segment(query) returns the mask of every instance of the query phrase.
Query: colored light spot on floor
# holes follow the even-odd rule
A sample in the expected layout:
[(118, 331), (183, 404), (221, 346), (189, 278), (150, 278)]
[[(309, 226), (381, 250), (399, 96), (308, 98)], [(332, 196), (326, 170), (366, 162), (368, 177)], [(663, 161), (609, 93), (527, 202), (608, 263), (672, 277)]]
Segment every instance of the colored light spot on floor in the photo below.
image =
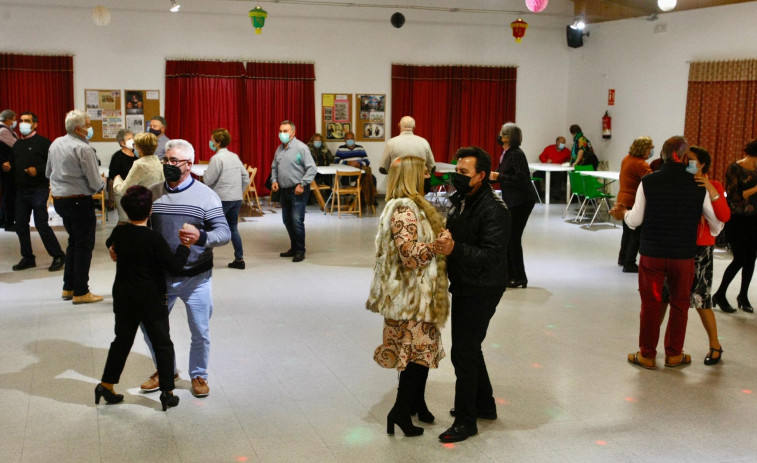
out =
[(542, 366), (538, 363), (534, 363), (530, 366), (532, 366), (532, 368), (541, 368)]
[(455, 444), (453, 443), (445, 443), (444, 442), (443, 447), (450, 449), (454, 449), (455, 448)]
[(636, 399), (632, 397), (625, 397), (625, 401), (630, 402), (636, 402)]
[(501, 347), (500, 344), (496, 343), (492, 343), (491, 346), (493, 348), (497, 349)]
[(343, 440), (346, 444), (351, 445), (357, 446), (365, 444), (372, 440), (370, 432), (366, 429), (361, 427), (357, 427), (347, 431), (343, 436)]
[(752, 390), (746, 389), (742, 390), (742, 392), (746, 394), (751, 394), (752, 392)]
[(546, 326), (548, 327), (546, 328), (550, 329), (554, 329), (555, 327), (556, 326), (551, 324)]
[(235, 460), (239, 462), (245, 462), (249, 460), (249, 458), (245, 456), (239, 456), (238, 458), (237, 456)]
[(596, 440), (596, 444), (600, 446), (604, 446), (607, 445), (607, 442), (602, 440), (598, 440), (597, 442)]
[(497, 404), (504, 405), (509, 405), (511, 402), (508, 400), (504, 398), (496, 398), (495, 400)]

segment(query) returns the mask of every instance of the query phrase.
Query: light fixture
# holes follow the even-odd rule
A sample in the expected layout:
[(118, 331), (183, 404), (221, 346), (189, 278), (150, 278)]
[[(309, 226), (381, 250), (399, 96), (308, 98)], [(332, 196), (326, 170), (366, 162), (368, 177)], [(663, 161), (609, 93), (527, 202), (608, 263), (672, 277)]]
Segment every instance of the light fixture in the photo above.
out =
[(570, 28), (577, 30), (584, 30), (585, 26), (586, 26), (584, 21), (580, 18), (578, 18), (574, 20), (574, 21), (570, 26)]
[(174, 12), (178, 12), (181, 6), (180, 4), (177, 4), (175, 0), (170, 0), (171, 4), (171, 6), (170, 11), (176, 13)]
[(677, 1), (675, 0), (658, 0), (657, 4), (658, 4), (659, 9), (663, 11), (663, 12), (667, 12), (672, 10), (676, 7)]

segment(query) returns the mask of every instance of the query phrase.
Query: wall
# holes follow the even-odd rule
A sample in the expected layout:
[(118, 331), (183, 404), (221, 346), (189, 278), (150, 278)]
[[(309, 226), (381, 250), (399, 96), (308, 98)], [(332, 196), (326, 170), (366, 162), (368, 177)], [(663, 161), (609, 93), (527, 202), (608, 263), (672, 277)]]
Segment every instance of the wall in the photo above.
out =
[[(233, 59), (316, 62), (316, 110), (320, 113), (321, 92), (386, 93), (391, 107), (390, 63), (497, 65), (518, 65), (518, 78), (516, 120), (524, 130), (524, 149), (533, 158), (559, 134), (567, 134), (569, 55), (564, 36), (564, 27), (572, 11), (572, 1), (552, 0), (547, 15), (523, 15), (530, 26), (522, 43), (515, 44), (509, 25), (517, 16), (510, 14), (473, 14), (403, 10), (408, 21), (401, 29), (392, 28), (389, 19), (393, 10), (378, 8), (333, 8), (261, 3), (270, 15), (261, 35), (255, 35), (247, 16), (252, 3), (235, 1), (182, 1), (181, 13), (172, 14), (167, 11), (168, 2), (162, 0), (98, 1), (112, 10), (112, 22), (105, 27), (96, 26), (90, 16), (93, 3), (84, 1), (40, 0), (19, 3), (2, 0), (0, 4), (0, 28), (3, 32), (2, 51), (24, 53), (69, 53), (75, 56), (75, 99), (77, 107), (84, 107), (84, 88), (159, 89), (164, 99), (165, 58)], [(468, 0), (464, 7), (524, 9), (521, 0)], [(106, 164), (111, 153), (118, 149), (116, 143), (96, 143), (95, 147)], [(384, 143), (364, 143), (373, 162), (379, 162)], [(433, 5), (453, 5), (461, 2), (439, 1)], [(435, 153), (439, 159), (446, 159), (453, 153)], [(383, 191), (384, 175), (377, 175)], [(491, 127), (492, 138), (500, 127)], [(277, 128), (271, 127), (271, 136), (275, 138)], [(297, 134), (306, 140), (311, 134)], [(168, 135), (173, 135), (169, 120)]]
[[(585, 38), (583, 48), (570, 51), (570, 88), (568, 122), (580, 124), (602, 159), (608, 159), (611, 171), (619, 169), (621, 160), (636, 137), (647, 135), (653, 138), (658, 157), (663, 143), (670, 136), (683, 134), (684, 126), (689, 61), (701, 61), (757, 58), (757, 30), (754, 26), (754, 20), (757, 16), (757, 1), (727, 6), (663, 14), (654, 23), (643, 19), (627, 20), (590, 26), (590, 37)], [(616, 104), (609, 109), (613, 119), (613, 135), (610, 141), (601, 139), (601, 118), (607, 108), (607, 91), (610, 87), (616, 89)], [(654, 33), (655, 26), (666, 26), (665, 33)]]

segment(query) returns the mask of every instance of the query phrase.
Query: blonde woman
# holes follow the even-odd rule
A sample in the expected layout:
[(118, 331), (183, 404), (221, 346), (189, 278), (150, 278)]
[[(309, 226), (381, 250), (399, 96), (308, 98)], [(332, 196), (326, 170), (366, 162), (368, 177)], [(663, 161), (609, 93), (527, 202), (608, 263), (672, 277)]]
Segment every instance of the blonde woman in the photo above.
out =
[(163, 165), (155, 153), (158, 144), (158, 140), (156, 136), (148, 132), (144, 132), (134, 136), (134, 147), (139, 157), (133, 164), (125, 180), (119, 175), (114, 178), (113, 185), (113, 190), (115, 194), (120, 226), (128, 222), (128, 217), (120, 204), (120, 200), (123, 195), (130, 186), (137, 185), (148, 187), (154, 184), (164, 182)]
[(430, 423), (435, 420), (425, 404), (425, 387), (429, 368), (437, 368), (440, 360), (445, 356), (441, 343), (441, 329), (448, 317), (449, 303), (447, 292), (448, 283), (444, 258), (435, 254), (433, 247), (434, 240), (443, 230), (443, 219), (422, 194), (424, 179), (429, 176), (423, 158), (405, 157), (394, 160), (389, 171), (386, 197), (388, 202), (381, 216), (375, 243), (377, 251), (374, 278), (366, 308), (384, 316), (383, 344), (375, 350), (374, 359), (381, 367), (400, 370), (398, 391), (394, 405), (387, 417), (387, 434), (394, 434), (394, 425), (398, 424), (406, 436), (417, 436), (423, 434), (423, 428), (414, 426), (410, 417), (416, 412), (420, 421)]

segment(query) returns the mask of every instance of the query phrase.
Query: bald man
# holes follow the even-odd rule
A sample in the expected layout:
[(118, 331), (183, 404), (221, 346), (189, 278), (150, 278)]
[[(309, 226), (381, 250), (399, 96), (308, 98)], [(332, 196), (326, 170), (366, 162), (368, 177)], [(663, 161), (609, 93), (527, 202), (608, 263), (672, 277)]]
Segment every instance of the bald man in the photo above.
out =
[(392, 161), (401, 156), (414, 156), (425, 160), (428, 171), (433, 172), (435, 165), (434, 158), (428, 141), (424, 138), (414, 134), (415, 120), (410, 116), (403, 116), (399, 123), (400, 134), (390, 139), (387, 143), (383, 152), (382, 159), (379, 170), (383, 174), (387, 174)]

